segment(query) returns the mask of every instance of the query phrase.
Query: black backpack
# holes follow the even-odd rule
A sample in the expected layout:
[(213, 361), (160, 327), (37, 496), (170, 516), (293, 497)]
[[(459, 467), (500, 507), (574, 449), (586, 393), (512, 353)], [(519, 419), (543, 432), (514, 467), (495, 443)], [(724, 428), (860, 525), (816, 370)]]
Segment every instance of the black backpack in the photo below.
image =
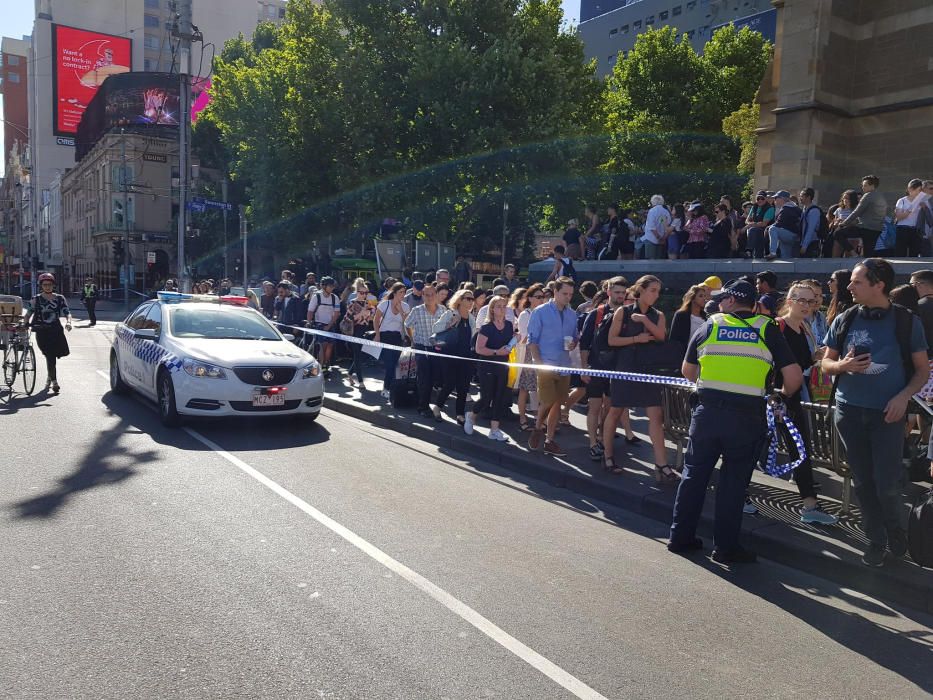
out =
[(913, 561), (921, 567), (933, 567), (933, 489), (916, 501), (909, 514), (907, 535), (908, 541), (908, 550)]
[[(830, 257), (832, 244), (832, 240), (829, 234), (829, 224), (824, 211), (818, 205), (811, 205), (803, 212), (803, 221), (805, 221), (812, 210), (817, 210), (819, 214), (819, 221), (815, 239), (809, 244), (808, 248), (805, 252), (805, 256), (813, 258), (824, 257)], [(827, 243), (829, 250), (827, 253)]]
[[(595, 327), (591, 349), (589, 357), (591, 368), (596, 369), (603, 369), (610, 370), (615, 369), (618, 348), (610, 347), (608, 340), (613, 320), (614, 312), (608, 304), (603, 304), (591, 313), (595, 314)], [(623, 328), (633, 312), (633, 307), (623, 307)]]
[(573, 280), (576, 286), (577, 280), (577, 273), (574, 267), (572, 257), (560, 258), (562, 266), (562, 276), (568, 277)]

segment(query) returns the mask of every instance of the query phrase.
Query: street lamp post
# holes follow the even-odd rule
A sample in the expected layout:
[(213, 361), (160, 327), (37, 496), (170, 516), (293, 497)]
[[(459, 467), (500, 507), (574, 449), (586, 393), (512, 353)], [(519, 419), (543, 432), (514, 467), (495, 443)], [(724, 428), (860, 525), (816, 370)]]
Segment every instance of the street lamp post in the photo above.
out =
[(504, 198), (503, 207), (502, 240), (501, 245), (501, 267), (500, 274), (503, 278), (505, 275), (506, 244), (507, 232), (507, 222), (509, 207), (508, 200)]
[[(222, 213), (223, 215), (223, 272), (224, 278), (229, 278), (228, 267), (228, 243), (227, 224), (228, 214), (227, 209), (225, 206)], [(222, 196), (222, 200), (225, 205), (228, 200), (228, 181), (226, 177), (221, 180)]]

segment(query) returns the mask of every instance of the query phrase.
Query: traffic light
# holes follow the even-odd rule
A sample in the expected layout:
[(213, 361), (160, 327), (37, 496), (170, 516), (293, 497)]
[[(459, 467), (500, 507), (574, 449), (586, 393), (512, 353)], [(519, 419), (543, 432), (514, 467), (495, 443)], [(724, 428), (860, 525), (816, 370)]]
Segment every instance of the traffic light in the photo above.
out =
[(113, 240), (112, 243), (113, 259), (118, 263), (122, 263), (124, 256), (124, 245), (122, 240)]

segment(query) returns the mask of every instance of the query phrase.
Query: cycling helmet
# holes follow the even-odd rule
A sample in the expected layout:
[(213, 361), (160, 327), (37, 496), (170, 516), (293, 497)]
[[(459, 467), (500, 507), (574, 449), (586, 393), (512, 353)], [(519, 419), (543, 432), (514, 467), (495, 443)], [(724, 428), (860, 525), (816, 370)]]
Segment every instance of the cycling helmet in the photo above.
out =
[(321, 279), (321, 287), (330, 285), (336, 286), (336, 282), (334, 278), (329, 276), (326, 276)]
[(43, 273), (38, 276), (38, 281), (41, 285), (42, 282), (49, 281), (54, 284), (55, 280), (54, 276), (50, 273)]

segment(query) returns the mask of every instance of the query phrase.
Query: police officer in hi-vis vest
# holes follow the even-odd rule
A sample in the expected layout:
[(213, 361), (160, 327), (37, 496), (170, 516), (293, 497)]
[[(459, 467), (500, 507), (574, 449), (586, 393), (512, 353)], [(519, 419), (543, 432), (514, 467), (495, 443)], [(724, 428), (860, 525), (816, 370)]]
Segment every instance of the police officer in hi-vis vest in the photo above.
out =
[(92, 275), (87, 275), (81, 293), (81, 298), (88, 312), (89, 323), (89, 327), (96, 325), (96, 315), (95, 308), (98, 295), (98, 287), (94, 284)]
[(721, 313), (715, 314), (692, 336), (682, 367), (683, 376), (697, 383), (683, 476), (676, 497), (668, 549), (676, 554), (702, 549), (703, 545), (696, 532), (711, 474), (721, 457), (722, 461), (716, 494), (713, 560), (722, 563), (753, 562), (756, 554), (740, 546), (739, 537), (746, 489), (767, 438), (766, 403), (773, 370), (782, 372), (784, 396), (793, 395), (802, 384), (802, 372), (778, 327), (767, 317), (754, 312), (757, 297), (755, 287), (745, 280), (733, 280), (712, 296), (719, 301)]

